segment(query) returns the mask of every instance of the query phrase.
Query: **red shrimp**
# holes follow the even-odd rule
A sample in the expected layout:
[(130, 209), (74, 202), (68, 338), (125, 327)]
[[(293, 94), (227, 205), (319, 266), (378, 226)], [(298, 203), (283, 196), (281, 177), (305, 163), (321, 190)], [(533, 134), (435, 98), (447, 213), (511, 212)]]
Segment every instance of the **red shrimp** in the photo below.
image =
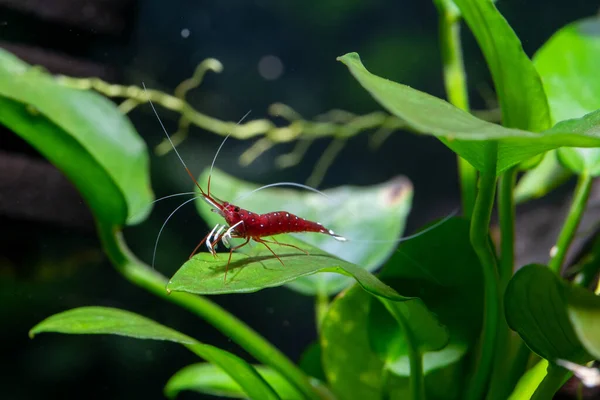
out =
[[(279, 242), (275, 240), (271, 241), (263, 238), (286, 233), (314, 232), (328, 235), (339, 241), (347, 241), (344, 237), (337, 234), (318, 223), (304, 219), (286, 211), (279, 211), (263, 214), (257, 214), (239, 207), (228, 202), (220, 200), (210, 194), (210, 185), (213, 167), (216, 159), (222, 147), (229, 135), (223, 140), (214, 157), (208, 179), (206, 193), (201, 187), (190, 171), (174, 145), (151, 100), (147, 98), (166, 136), (186, 171), (199, 190), (205, 201), (213, 207), (213, 211), (225, 218), (226, 225), (217, 224), (208, 235), (204, 237), (191, 254), (190, 259), (204, 242), (211, 254), (216, 257), (215, 248), (219, 241), (230, 249), (225, 271), (224, 280), (226, 280), (228, 268), (234, 251), (248, 244), (251, 239), (264, 245), (282, 265), (286, 266), (281, 259), (271, 248), (268, 243), (282, 246), (291, 247), (308, 254), (305, 250), (293, 245)], [(246, 239), (242, 244), (231, 247), (229, 242), (233, 238)], [(248, 113), (239, 121), (241, 122), (249, 113)]]

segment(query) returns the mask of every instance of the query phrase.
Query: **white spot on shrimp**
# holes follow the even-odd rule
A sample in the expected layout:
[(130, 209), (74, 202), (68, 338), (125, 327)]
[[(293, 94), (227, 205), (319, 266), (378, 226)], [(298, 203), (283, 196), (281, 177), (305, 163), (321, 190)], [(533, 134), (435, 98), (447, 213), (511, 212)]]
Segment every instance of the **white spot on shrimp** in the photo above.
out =
[(259, 225), (261, 226), (259, 227), (264, 228), (264, 225), (262, 224)]
[(331, 235), (335, 235), (335, 232), (333, 230), (329, 230), (328, 233)]
[(254, 222), (255, 222), (255, 219), (253, 217), (251, 221)]
[(286, 213), (286, 217), (290, 218), (288, 217), (290, 216), (289, 213)]
[(298, 220), (298, 216), (295, 216), (295, 219)]
[(276, 211), (274, 214), (274, 216), (278, 216), (279, 215)]
[(323, 225), (319, 222), (315, 223), (318, 225)]

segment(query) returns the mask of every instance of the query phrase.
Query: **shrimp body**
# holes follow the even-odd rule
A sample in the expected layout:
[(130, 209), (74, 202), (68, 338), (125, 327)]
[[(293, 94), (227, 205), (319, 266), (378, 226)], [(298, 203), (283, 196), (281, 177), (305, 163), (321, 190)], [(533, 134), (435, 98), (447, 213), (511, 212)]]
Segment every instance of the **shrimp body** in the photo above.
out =
[(344, 238), (336, 234), (331, 230), (324, 227), (322, 224), (304, 219), (286, 211), (278, 211), (262, 214), (257, 214), (234, 205), (227, 202), (223, 202), (222, 209), (215, 211), (220, 213), (230, 227), (236, 226), (234, 230), (237, 235), (244, 237), (248, 237), (257, 238), (287, 233), (306, 232), (313, 232), (327, 234), (343, 242)]

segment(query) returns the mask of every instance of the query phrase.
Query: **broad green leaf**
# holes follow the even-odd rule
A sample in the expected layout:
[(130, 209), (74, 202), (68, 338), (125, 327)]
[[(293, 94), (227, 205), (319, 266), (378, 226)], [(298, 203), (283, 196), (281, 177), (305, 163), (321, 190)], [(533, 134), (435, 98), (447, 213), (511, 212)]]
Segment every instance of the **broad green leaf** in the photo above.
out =
[(279, 286), (298, 278), (320, 272), (334, 272), (353, 277), (367, 292), (377, 296), (397, 301), (411, 300), (402, 296), (364, 269), (335, 257), (321, 250), (308, 245), (292, 237), (278, 237), (278, 241), (296, 246), (308, 252), (308, 255), (296, 249), (273, 244), (269, 245), (282, 261), (284, 265), (263, 245), (258, 243), (241, 248), (245, 254), (236, 253), (232, 254), (226, 282), (224, 276), (228, 259), (227, 253), (214, 257), (208, 253), (197, 254), (180, 268), (167, 284), (167, 291), (182, 291), (200, 294), (248, 293), (271, 287)]
[[(217, 396), (235, 398), (247, 398), (247, 395), (238, 383), (220, 369), (211, 364), (205, 363), (199, 363), (184, 367), (172, 376), (167, 383), (164, 390), (165, 396), (172, 399), (176, 397), (182, 391), (188, 390), (210, 395)], [(304, 397), (299, 393), (284, 379), (279, 374), (267, 367), (261, 365), (257, 365), (253, 367), (277, 393), (282, 400), (290, 400), (303, 399)]]
[[(410, 398), (409, 379), (389, 373), (385, 385), (382, 376), (386, 364), (371, 348), (367, 329), (370, 309), (370, 295), (356, 287), (344, 291), (333, 301), (322, 323), (320, 337), (323, 366), (329, 385), (339, 399), (372, 399), (381, 398), (384, 391), (390, 399), (403, 399)], [(425, 384), (428, 399), (455, 399), (457, 395), (456, 371), (445, 368), (429, 372), (425, 377)]]
[[(597, 17), (581, 20), (570, 24), (556, 32), (538, 51), (532, 59), (541, 77), (548, 99), (553, 122), (572, 118), (577, 118), (600, 108), (600, 75), (596, 72), (600, 63), (600, 21)], [(544, 164), (526, 173), (517, 187), (517, 192), (521, 192), (518, 198), (525, 199), (528, 192), (533, 198), (542, 196), (564, 182), (571, 172), (560, 165), (556, 158), (556, 151), (552, 151), (546, 156)], [(572, 171), (580, 173), (587, 169), (597, 174), (600, 155), (597, 149), (560, 149), (561, 159)]]
[[(402, 293), (408, 293), (423, 300), (424, 304), (435, 314), (441, 323), (445, 325), (450, 335), (448, 345), (437, 351), (427, 351), (424, 356), (424, 368), (426, 372), (457, 363), (469, 349), (469, 344), (475, 342), (480, 332), (483, 296), (481, 268), (478, 259), (471, 246), (469, 236), (469, 221), (461, 218), (452, 218), (437, 227), (401, 244), (397, 251), (388, 262), (380, 274), (381, 279)], [(388, 364), (390, 368), (395, 374), (406, 375), (408, 371), (408, 363), (406, 347), (403, 343), (403, 337), (385, 326), (375, 332), (371, 326), (372, 342), (391, 340), (387, 336), (392, 335), (394, 339), (395, 361)], [(371, 325), (375, 316), (371, 315)]]
[[(390, 112), (405, 121), (414, 131), (438, 137), (441, 141), (480, 171), (494, 171), (497, 175), (517, 164), (529, 159), (536, 155), (562, 146), (581, 147), (591, 147), (600, 146), (600, 111), (588, 114), (582, 118), (561, 122), (552, 128), (541, 133), (503, 127), (477, 118), (472, 115), (453, 106), (443, 100), (403, 85), (375, 76), (365, 69), (356, 53), (350, 53), (339, 58), (364, 88), (384, 107)], [(497, 157), (487, 157), (485, 150), (486, 141), (497, 141), (498, 145)]]
[[(600, 18), (596, 17), (578, 21), (568, 25), (557, 32), (550, 38), (534, 56), (534, 62), (541, 76), (550, 105), (551, 113), (554, 121), (560, 121), (572, 118), (577, 118), (594, 111), (600, 109), (600, 76), (598, 72), (598, 66), (600, 62)], [(563, 164), (572, 171), (579, 174), (586, 172), (596, 176), (600, 173), (600, 151), (596, 149), (587, 149), (565, 148), (558, 150), (560, 158)]]
[(506, 20), (499, 12), (491, 0), (454, 0), (468, 26), (473, 33), (481, 49), (491, 73), (493, 79), (502, 113), (503, 126), (524, 129), (535, 132), (542, 131), (550, 127), (550, 121), (548, 104), (541, 80), (531, 61), (527, 56), (522, 47), (519, 39)]
[(526, 172), (519, 180), (515, 188), (514, 195), (516, 204), (524, 203), (529, 200), (534, 199), (541, 198), (560, 185), (566, 182), (573, 174), (560, 165), (557, 158), (556, 149), (546, 153), (543, 159), (536, 167), (531, 170)]
[(530, 399), (537, 388), (547, 374), (548, 361), (543, 359), (524, 374), (519, 380), (509, 399), (510, 400), (517, 400)]
[(164, 340), (182, 344), (190, 350), (206, 360), (218, 366), (236, 381), (251, 398), (279, 399), (278, 396), (264, 379), (256, 371), (252, 366), (237, 356), (215, 347), (201, 343), (188, 336), (135, 313), (113, 308), (99, 307), (81, 307), (54, 315), (44, 320), (31, 329), (30, 336), (45, 332), (54, 332), (72, 334), (110, 334), (143, 339)]
[(153, 197), (150, 187), (147, 148), (128, 119), (108, 100), (95, 92), (72, 89), (62, 86), (50, 75), (39, 68), (31, 67), (7, 51), (0, 49), (0, 123), (5, 125), (28, 142), (67, 175), (76, 185), (98, 219), (113, 225), (134, 224), (144, 219), (150, 210)]
[[(270, 188), (250, 194), (258, 185), (242, 181), (215, 169), (211, 181), (211, 191), (218, 197), (254, 212), (261, 213), (284, 210), (310, 220), (321, 222), (324, 226), (349, 239), (347, 242), (340, 242), (327, 235), (315, 233), (304, 233), (291, 235), (302, 241), (370, 271), (382, 265), (397, 246), (396, 241), (403, 232), (406, 219), (410, 210), (412, 198), (412, 185), (407, 178), (401, 177), (379, 185), (367, 187), (354, 187), (346, 186), (324, 191), (326, 197), (317, 193), (287, 188)], [(336, 293), (354, 281), (338, 274), (321, 273), (315, 275), (302, 277), (288, 284), (292, 288), (306, 294), (313, 295), (319, 291), (330, 295)], [(212, 212), (210, 207), (200, 198), (197, 203), (198, 212), (211, 226), (224, 222), (221, 216)], [(203, 183), (207, 182), (209, 170), (206, 170), (198, 180)]]
[(597, 295), (580, 287), (570, 287), (567, 295), (568, 303), (568, 315), (577, 336), (587, 351), (596, 359), (600, 359), (600, 296)]
[[(423, 370), (424, 374), (456, 362), (464, 355), (466, 348), (458, 352), (454, 351), (454, 346), (446, 347), (449, 341), (448, 331), (432, 314), (425, 306), (421, 300), (399, 303), (383, 303), (371, 298), (368, 325), (369, 338), (373, 351), (384, 361), (387, 368), (399, 376), (410, 376), (410, 371), (408, 354), (410, 345), (406, 340), (406, 329), (410, 329), (411, 335), (415, 340), (415, 344), (419, 353), (423, 354)], [(450, 356), (445, 359), (445, 354)]]
[(600, 108), (600, 77), (598, 73), (598, 66), (600, 62), (600, 17), (593, 17), (574, 22), (560, 29), (537, 51), (533, 58), (535, 66), (541, 77), (548, 99), (553, 122), (580, 117)]
[(510, 327), (518, 333), (524, 341), (535, 353), (548, 360), (564, 359), (576, 362), (585, 362), (591, 359), (581, 344), (569, 319), (567, 311), (567, 297), (570, 290), (563, 281), (545, 266), (537, 265), (529, 265), (520, 269), (512, 278), (505, 292), (505, 310), (507, 321)]

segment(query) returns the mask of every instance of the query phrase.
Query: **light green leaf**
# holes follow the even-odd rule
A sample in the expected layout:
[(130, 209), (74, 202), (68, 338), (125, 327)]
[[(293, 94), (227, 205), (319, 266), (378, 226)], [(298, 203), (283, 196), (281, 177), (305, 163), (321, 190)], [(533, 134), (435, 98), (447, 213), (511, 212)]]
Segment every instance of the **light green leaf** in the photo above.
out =
[(215, 258), (208, 253), (200, 253), (187, 262), (176, 272), (167, 285), (167, 290), (188, 292), (202, 294), (248, 293), (271, 287), (279, 286), (298, 278), (320, 272), (334, 272), (353, 277), (367, 292), (377, 296), (397, 301), (405, 301), (411, 299), (402, 296), (364, 269), (342, 260), (291, 237), (278, 236), (278, 241), (299, 247), (308, 252), (308, 255), (296, 249), (275, 245), (268, 245), (273, 249), (284, 264), (280, 263), (264, 245), (257, 243), (252, 247), (249, 245), (243, 248), (245, 254), (236, 253), (232, 254), (227, 280), (223, 280), (228, 259), (227, 253)]
[(5, 125), (28, 142), (54, 164), (73, 181), (95, 214), (101, 221), (113, 225), (134, 224), (144, 219), (150, 210), (153, 197), (150, 186), (147, 148), (128, 119), (109, 100), (94, 92), (77, 90), (61, 86), (52, 76), (38, 68), (31, 67), (7, 51), (0, 49), (0, 123)]
[(514, 191), (515, 202), (518, 204), (534, 199), (541, 198), (560, 185), (564, 183), (572, 176), (571, 172), (560, 165), (557, 158), (556, 149), (546, 153), (541, 161), (536, 167), (531, 170), (526, 172), (519, 180)]
[(535, 132), (539, 132), (551, 127), (548, 104), (541, 80), (533, 64), (524, 51), (519, 39), (504, 17), (499, 12), (493, 2), (489, 0), (454, 0), (467, 24), (473, 33), (483, 53), (492, 76), (501, 108), (503, 125), (508, 127), (524, 129)]
[[(195, 392), (217, 396), (235, 398), (247, 398), (247, 395), (238, 383), (220, 369), (211, 364), (205, 363), (199, 363), (184, 367), (171, 377), (167, 383), (164, 390), (166, 397), (173, 399), (182, 391), (190, 390)], [(282, 400), (299, 400), (304, 398), (300, 393), (276, 372), (269, 368), (261, 365), (257, 365), (253, 367), (277, 393)]]
[[(312, 192), (286, 188), (274, 188), (262, 190), (248, 195), (252, 190), (258, 189), (258, 185), (242, 181), (215, 169), (211, 181), (211, 191), (220, 198), (257, 213), (261, 213), (284, 210), (310, 220), (321, 222), (324, 226), (349, 239), (347, 242), (340, 242), (327, 235), (315, 233), (304, 233), (291, 235), (302, 241), (370, 271), (382, 265), (398, 245), (396, 241), (403, 232), (406, 219), (410, 210), (412, 198), (412, 186), (408, 178), (400, 177), (383, 184), (367, 187), (357, 187), (345, 186), (323, 191), (327, 197)], [(320, 292), (331, 295), (352, 284), (353, 280), (339, 274), (321, 273), (302, 277), (287, 284), (291, 288), (310, 295)], [(221, 216), (212, 212), (210, 207), (200, 198), (197, 203), (198, 212), (211, 226), (224, 222)], [(199, 177), (199, 182), (207, 182), (209, 173), (208, 169)]]
[(269, 385), (256, 371), (253, 367), (237, 356), (215, 347), (201, 343), (188, 336), (154, 321), (131, 312), (113, 308), (99, 307), (82, 307), (54, 315), (37, 324), (30, 332), (30, 337), (43, 332), (53, 332), (73, 334), (111, 334), (142, 339), (164, 340), (182, 344), (190, 350), (206, 360), (218, 366), (236, 381), (251, 398), (270, 399), (280, 399)]
[[(600, 62), (600, 18), (594, 17), (581, 20), (570, 24), (561, 29), (550, 38), (534, 56), (534, 63), (541, 76), (550, 105), (551, 113), (554, 121), (560, 121), (572, 118), (577, 118), (594, 111), (600, 109), (600, 76), (598, 72), (598, 66)], [(580, 149), (566, 148), (558, 150), (560, 158), (564, 165), (572, 171), (579, 174), (586, 172), (594, 176), (600, 175), (600, 151), (596, 149)]]
[[(481, 120), (451, 105), (443, 100), (411, 88), (376, 76), (365, 69), (356, 53), (351, 53), (339, 58), (349, 69), (362, 86), (383, 106), (390, 112), (403, 120), (413, 129), (418, 132), (435, 136), (480, 171), (494, 171), (497, 175), (517, 164), (549, 150), (564, 146), (581, 147), (591, 147), (600, 146), (600, 111), (588, 114), (582, 118), (561, 122), (552, 128), (541, 133), (536, 133), (523, 130), (507, 128)], [(498, 141), (498, 157), (487, 157), (484, 148), (486, 141)]]
[(591, 292), (579, 287), (570, 287), (567, 297), (568, 299), (568, 315), (577, 336), (587, 351), (596, 359), (600, 359), (600, 297)]

